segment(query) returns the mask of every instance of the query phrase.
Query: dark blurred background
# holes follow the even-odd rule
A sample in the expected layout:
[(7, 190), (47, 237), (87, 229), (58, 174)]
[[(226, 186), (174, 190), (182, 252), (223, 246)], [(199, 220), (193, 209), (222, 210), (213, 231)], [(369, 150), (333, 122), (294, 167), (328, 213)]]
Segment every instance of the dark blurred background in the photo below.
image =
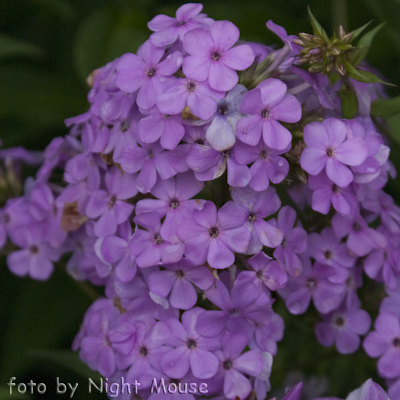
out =
[[(126, 52), (135, 52), (137, 48), (148, 36), (147, 22), (157, 14), (164, 13), (173, 16), (182, 2), (155, 0), (0, 0), (0, 136), (4, 147), (21, 146), (34, 150), (43, 150), (52, 138), (68, 133), (62, 120), (87, 111), (86, 95), (88, 90), (86, 79), (90, 72)], [(0, 400), (10, 398), (6, 383), (14, 375), (17, 383), (32, 380), (37, 383), (42, 382), (47, 385), (47, 393), (32, 398), (65, 399), (70, 395), (57, 395), (55, 384), (57, 375), (62, 382), (79, 383), (74, 399), (106, 398), (95, 394), (88, 394), (87, 381), (90, 372), (69, 349), (85, 312), (92, 301), (91, 289), (75, 283), (60, 267), (48, 282), (36, 282), (26, 278), (18, 278), (10, 274), (2, 255), (0, 270)], [(285, 27), (289, 34), (312, 31), (307, 16), (307, 4), (330, 35), (333, 27), (343, 24), (347, 30), (352, 30), (372, 20), (371, 28), (386, 20), (386, 25), (376, 37), (367, 58), (370, 65), (379, 70), (387, 80), (398, 86), (386, 90), (390, 96), (400, 95), (400, 1), (396, 0), (308, 0), (228, 0), (206, 0), (203, 11), (216, 20), (231, 19), (239, 28), (243, 39), (281, 46), (280, 40), (266, 29), (265, 22), (269, 19)], [(369, 377), (382, 383), (376, 375), (375, 361), (369, 359), (361, 350), (350, 356), (337, 355), (335, 348), (325, 349), (317, 343), (313, 331), (316, 316), (311, 312), (306, 316), (289, 318), (282, 303), (277, 301), (277, 310), (285, 317), (286, 325), (285, 338), (279, 345), (278, 355), (275, 359), (271, 381), (274, 388), (281, 387), (291, 381), (287, 373), (292, 370), (292, 379), (300, 370), (315, 389), (319, 386), (327, 388), (326, 395), (345, 397)], [(399, 171), (400, 112), (388, 120), (392, 133), (392, 161)], [(397, 180), (391, 180), (387, 188), (400, 204), (400, 189)]]

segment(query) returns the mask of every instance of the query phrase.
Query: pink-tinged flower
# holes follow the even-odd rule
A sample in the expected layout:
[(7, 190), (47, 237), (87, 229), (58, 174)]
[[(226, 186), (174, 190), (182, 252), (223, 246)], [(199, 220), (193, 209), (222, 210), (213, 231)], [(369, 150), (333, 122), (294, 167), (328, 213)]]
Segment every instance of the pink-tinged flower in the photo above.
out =
[(125, 92), (131, 93), (139, 89), (136, 101), (139, 107), (149, 109), (156, 104), (157, 96), (163, 92), (173, 83), (176, 78), (171, 76), (180, 68), (183, 60), (183, 56), (181, 52), (177, 51), (170, 55), (160, 62), (161, 59), (164, 54), (164, 47), (156, 47), (148, 40), (138, 49), (138, 55), (127, 53), (121, 57), (116, 66), (117, 72), (115, 83), (118, 88)]
[(182, 41), (184, 36), (187, 32), (196, 28), (207, 28), (215, 21), (210, 18), (207, 18), (205, 14), (200, 13), (204, 5), (197, 3), (187, 3), (178, 8), (176, 12), (176, 19), (162, 14), (156, 16), (147, 24), (150, 30), (154, 31), (154, 33), (150, 35), (150, 40), (154, 45), (159, 47), (171, 44), (178, 38)]
[(383, 312), (378, 317), (375, 323), (375, 331), (368, 334), (363, 343), (365, 350), (370, 357), (380, 357), (378, 364), (378, 369), (379, 373), (386, 378), (396, 378), (400, 377), (400, 328), (399, 317), (393, 313)]
[(251, 390), (251, 385), (248, 379), (242, 374), (245, 374), (256, 377), (263, 372), (264, 360), (260, 352), (256, 350), (251, 350), (241, 354), (247, 344), (248, 340), (246, 336), (238, 332), (234, 333), (226, 333), (222, 341), (222, 349), (214, 352), (220, 362), (220, 372), (224, 377), (224, 395), (229, 399), (236, 399), (244, 400), (249, 394)]
[(145, 228), (146, 230), (137, 229), (130, 243), (130, 249), (132, 254), (138, 257), (136, 259), (137, 265), (141, 268), (150, 267), (157, 264), (161, 261), (164, 263), (174, 263), (179, 261), (182, 257), (184, 249), (184, 244), (175, 237), (168, 241), (160, 232), (161, 228), (160, 215), (154, 212), (148, 212), (137, 215), (134, 219), (135, 223)]
[(217, 357), (211, 352), (220, 349), (221, 345), (221, 337), (207, 338), (200, 335), (196, 329), (196, 324), (199, 314), (204, 313), (204, 308), (196, 307), (182, 314), (182, 323), (175, 319), (171, 319), (167, 322), (171, 330), (171, 336), (167, 344), (174, 346), (175, 348), (166, 353), (161, 360), (161, 366), (165, 373), (172, 378), (181, 379), (188, 373), (190, 368), (196, 378), (208, 379), (213, 377), (217, 371), (219, 363)]
[(130, 198), (136, 195), (138, 191), (135, 186), (136, 176), (132, 174), (127, 174), (122, 175), (120, 171), (117, 167), (113, 167), (106, 173), (105, 180), (107, 191), (103, 190), (96, 190), (90, 197), (86, 207), (86, 215), (90, 218), (95, 218), (100, 217), (97, 221), (94, 228), (94, 232), (97, 236), (102, 237), (109, 235), (113, 235), (116, 231), (117, 225), (127, 220), (134, 207), (132, 204), (128, 204), (125, 200)]
[(215, 204), (211, 201), (207, 201), (201, 210), (193, 210), (193, 217), (182, 222), (178, 229), (178, 234), (185, 244), (185, 253), (186, 257), (196, 264), (201, 265), (207, 261), (213, 268), (222, 269), (227, 268), (234, 263), (234, 252), (242, 253), (246, 251), (250, 238), (250, 233), (247, 227), (243, 226), (240, 219), (227, 214), (223, 206), (218, 212)]
[(52, 262), (58, 260), (60, 256), (60, 251), (51, 247), (45, 239), (46, 235), (45, 226), (41, 223), (38, 222), (25, 225), (21, 225), (16, 227), (11, 230), (10, 235), (11, 240), (17, 245), (22, 248), (11, 253), (7, 256), (7, 264), (11, 272), (19, 276), (29, 275), (31, 278), (39, 280), (47, 280), (50, 276), (54, 268)]
[(343, 122), (334, 118), (329, 118), (321, 122), (312, 122), (306, 125), (304, 132), (304, 140), (307, 146), (303, 151), (301, 156), (300, 163), (303, 169), (311, 175), (317, 175), (325, 168), (327, 176), (337, 185), (341, 187), (345, 187), (353, 181), (353, 172), (346, 166), (357, 166), (363, 163), (368, 154), (368, 150), (364, 140), (359, 137), (354, 137), (346, 140), (347, 128)]
[(311, 175), (309, 177), (309, 187), (313, 190), (312, 201), (312, 209), (326, 215), (330, 209), (332, 204), (336, 211), (346, 215), (356, 210), (358, 203), (352, 189), (352, 184), (345, 187), (341, 187), (329, 179), (326, 175), (325, 171), (322, 171), (321, 173), (315, 176)]
[(286, 94), (287, 88), (286, 84), (277, 79), (271, 78), (262, 82), (254, 89), (248, 92), (244, 95), (240, 111), (245, 114), (250, 115), (239, 120), (236, 127), (239, 140), (250, 145), (255, 146), (258, 144), (262, 134), (264, 142), (270, 149), (283, 150), (291, 143), (292, 136), (289, 130), (281, 125), (278, 121), (293, 123), (298, 122), (301, 118), (301, 106), (298, 100), (292, 95)]
[(315, 330), (318, 340), (323, 346), (330, 347), (335, 343), (338, 351), (342, 354), (349, 354), (355, 352), (358, 348), (360, 344), (360, 335), (366, 334), (370, 327), (371, 323), (371, 319), (368, 313), (364, 310), (358, 309), (357, 304), (349, 309), (348, 310), (344, 304), (337, 310), (323, 316), (325, 321), (317, 324)]
[(176, 80), (168, 89), (157, 98), (157, 106), (162, 113), (169, 114), (180, 114), (186, 105), (190, 107), (190, 111), (197, 117), (204, 120), (210, 119), (217, 109), (217, 104), (216, 100), (224, 98), (224, 92), (214, 90), (206, 81), (202, 82), (196, 80), (188, 77), (186, 78)]
[(163, 264), (165, 270), (153, 272), (148, 279), (150, 291), (158, 296), (165, 297), (171, 292), (170, 303), (174, 308), (188, 310), (192, 308), (197, 303), (197, 293), (192, 284), (203, 290), (207, 290), (214, 282), (214, 277), (208, 268), (196, 265), (185, 259), (181, 259), (178, 263), (172, 264)]
[(256, 191), (262, 191), (268, 188), (270, 183), (279, 184), (287, 175), (289, 171), (289, 162), (285, 158), (278, 156), (287, 152), (289, 148), (282, 150), (274, 150), (267, 147), (262, 139), (260, 141), (256, 146), (248, 145), (240, 141), (236, 142), (235, 148), (235, 158), (240, 165), (253, 163), (250, 168), (251, 175), (251, 179), (249, 183), (250, 188)]
[(283, 238), (279, 246), (275, 250), (273, 254), (284, 270), (293, 276), (297, 276), (301, 274), (302, 266), (298, 254), (303, 253), (307, 247), (307, 232), (301, 227), (294, 227), (296, 219), (296, 212), (289, 206), (285, 206), (280, 209), (277, 220), (270, 220), (270, 223), (277, 227), (283, 233)]
[(238, 82), (238, 76), (235, 70), (243, 70), (249, 67), (253, 62), (255, 57), (250, 46), (246, 45), (242, 45), (231, 47), (239, 40), (239, 30), (231, 21), (217, 21), (211, 25), (208, 32), (201, 28), (192, 30), (185, 34), (183, 41), (184, 50), (190, 55), (184, 58), (182, 67), (184, 75), (199, 81), (207, 80), (213, 89), (221, 91), (227, 91), (233, 88)]

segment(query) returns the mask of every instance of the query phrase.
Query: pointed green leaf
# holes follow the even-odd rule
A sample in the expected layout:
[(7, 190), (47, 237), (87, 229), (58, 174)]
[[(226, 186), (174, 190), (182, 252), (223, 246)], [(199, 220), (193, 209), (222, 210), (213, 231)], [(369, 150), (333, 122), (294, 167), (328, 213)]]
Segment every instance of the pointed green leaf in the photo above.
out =
[(354, 30), (350, 32), (349, 32), (352, 36), (351, 41), (355, 40), (365, 29), (366, 27), (372, 23), (372, 20), (367, 23), (359, 28)]
[(0, 58), (13, 57), (19, 56), (20, 57), (39, 57), (44, 54), (43, 50), (39, 47), (30, 43), (20, 40), (4, 34), (0, 34)]
[(356, 66), (360, 64), (360, 63), (367, 55), (372, 41), (376, 35), (385, 24), (385, 22), (384, 22), (362, 36), (357, 45), (357, 48), (353, 54), (351, 60), (352, 64)]
[(310, 22), (313, 28), (314, 34), (319, 37), (323, 39), (327, 42), (329, 42), (329, 38), (325, 30), (324, 29), (317, 20), (312, 13), (310, 8), (308, 5), (308, 13), (310, 20)]
[(76, 373), (76, 374), (85, 378), (90, 378), (94, 380), (101, 378), (101, 375), (97, 372), (90, 369), (79, 357), (78, 353), (73, 352), (68, 350), (32, 350), (27, 354), (31, 357), (37, 360), (41, 360), (62, 366), (66, 369)]
[(348, 86), (348, 85), (343, 84), (341, 89), (339, 92), (339, 96), (341, 100), (341, 109), (342, 117), (347, 119), (351, 119), (355, 117), (357, 113), (358, 109), (358, 101), (356, 92), (353, 85)]
[(375, 116), (382, 117), (389, 117), (400, 113), (400, 96), (397, 96), (397, 97), (389, 99), (378, 99), (372, 102), (371, 107), (371, 114)]
[(347, 60), (343, 59), (342, 61), (347, 73), (347, 76), (361, 82), (372, 83), (379, 83), (391, 86), (397, 86), (390, 83), (384, 81), (374, 74), (370, 72), (356, 68)]

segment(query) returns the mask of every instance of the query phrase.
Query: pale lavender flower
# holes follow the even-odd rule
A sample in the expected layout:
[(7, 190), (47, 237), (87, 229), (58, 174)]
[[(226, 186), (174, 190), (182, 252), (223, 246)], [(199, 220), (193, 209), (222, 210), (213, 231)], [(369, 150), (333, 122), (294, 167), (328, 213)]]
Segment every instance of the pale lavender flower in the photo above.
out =
[(231, 47), (239, 40), (239, 30), (231, 21), (217, 21), (210, 26), (208, 32), (201, 28), (192, 30), (185, 34), (183, 41), (184, 50), (189, 54), (184, 60), (182, 65), (183, 73), (189, 77), (201, 81), (207, 80), (213, 89), (221, 91), (227, 91), (233, 88), (238, 82), (238, 76), (235, 70), (243, 70), (249, 67), (253, 62), (255, 57), (250, 46), (246, 45), (242, 45)]
[(286, 84), (278, 79), (271, 78), (261, 82), (255, 89), (245, 93), (240, 110), (242, 113), (251, 115), (239, 120), (236, 127), (238, 138), (245, 143), (254, 146), (258, 144), (262, 134), (264, 142), (269, 148), (277, 150), (285, 150), (291, 142), (292, 136), (289, 130), (281, 125), (278, 121), (294, 123), (299, 121), (301, 117), (301, 106), (297, 99), (292, 95), (286, 94), (287, 88)]

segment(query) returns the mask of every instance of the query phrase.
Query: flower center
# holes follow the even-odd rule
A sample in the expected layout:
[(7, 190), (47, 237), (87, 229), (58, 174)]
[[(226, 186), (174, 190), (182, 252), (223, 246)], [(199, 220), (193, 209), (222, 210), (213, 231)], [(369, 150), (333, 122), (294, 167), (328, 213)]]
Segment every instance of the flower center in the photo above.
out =
[(312, 278), (309, 278), (306, 282), (307, 287), (310, 289), (311, 289), (315, 288), (317, 283), (316, 279)]
[(225, 159), (228, 159), (230, 155), (230, 151), (228, 150), (224, 151), (223, 150), (222, 154)]
[(116, 202), (116, 200), (117, 200), (115, 195), (113, 195), (110, 200), (108, 204), (108, 208), (111, 209), (112, 209)]
[(398, 337), (397, 337), (393, 339), (392, 343), (394, 347), (400, 347), (400, 338)]
[(262, 150), (259, 156), (259, 157), (261, 160), (265, 160), (266, 159), (268, 154), (266, 150)]
[(355, 232), (359, 232), (361, 230), (361, 226), (358, 222), (354, 222), (352, 227)]
[(221, 104), (218, 108), (218, 110), (219, 114), (224, 115), (228, 114), (229, 110), (228, 106), (225, 104)]
[(187, 347), (192, 350), (193, 349), (195, 349), (197, 345), (196, 341), (195, 341), (191, 339), (190, 338), (187, 342)]
[(147, 149), (146, 152), (146, 156), (149, 158), (147, 159), (151, 159), (155, 156), (154, 155), (151, 149)]
[(186, 21), (177, 21), (176, 26), (178, 27), (183, 26), (188, 22)]
[(332, 188), (333, 193), (338, 194), (342, 191), (341, 190), (335, 183), (334, 185), (333, 183)]
[(148, 349), (144, 346), (143, 345), (140, 349), (140, 351), (139, 351), (141, 356), (143, 357), (147, 356), (148, 352)]
[(262, 270), (258, 270), (256, 273), (256, 277), (259, 279), (262, 279), (263, 275), (263, 271)]
[(213, 239), (218, 237), (219, 233), (219, 232), (218, 228), (214, 227), (212, 227), (209, 231), (210, 237), (213, 238)]
[(37, 254), (39, 250), (37, 246), (35, 245), (33, 245), (29, 247), (29, 251), (33, 254)]
[(5, 213), (2, 218), (4, 223), (6, 224), (10, 222), (10, 216), (6, 213)]
[(159, 245), (163, 243), (163, 240), (160, 234), (159, 233), (156, 233), (155, 235), (154, 233), (153, 240), (156, 245)]
[(265, 109), (263, 110), (262, 110), (261, 114), (262, 118), (267, 119), (268, 119), (268, 118), (270, 114), (269, 110)]
[(223, 364), (223, 368), (226, 370), (228, 370), (232, 369), (233, 365), (233, 362), (229, 359), (227, 360), (225, 360)]
[(178, 208), (179, 204), (180, 204), (178, 200), (176, 199), (172, 199), (170, 203), (170, 207), (173, 209), (174, 209)]
[(239, 309), (235, 308), (230, 310), (229, 311), (230, 314), (235, 316), (238, 315), (238, 310)]
[(216, 61), (217, 61), (221, 58), (221, 54), (217, 51), (216, 50), (213, 54), (212, 52), (212, 59)]
[(169, 114), (163, 114), (163, 119), (168, 120), (170, 119), (171, 115)]
[(254, 212), (250, 212), (248, 216), (248, 221), (253, 222), (256, 220), (256, 213)]
[(179, 278), (183, 278), (185, 274), (184, 275), (184, 271), (180, 270), (177, 270), (176, 272), (176, 276)]
[(334, 151), (333, 149), (329, 147), (329, 148), (326, 149), (326, 153), (328, 157), (333, 157), (334, 155)]
[(324, 256), (327, 260), (332, 259), (332, 257), (333, 255), (331, 250), (327, 250), (324, 252)]
[(193, 92), (195, 90), (196, 86), (195, 82), (191, 81), (190, 80), (187, 84), (187, 88), (189, 92)]
[(286, 237), (285, 239), (284, 237), (281, 243), (282, 248), (285, 249), (287, 246), (288, 245)]
[(339, 327), (343, 326), (345, 322), (345, 321), (343, 317), (337, 317), (335, 321), (335, 324)]
[(126, 132), (129, 128), (130, 124), (128, 120), (123, 120), (120, 124), (120, 128), (119, 128), (121, 132)]
[(196, 140), (195, 143), (200, 145), (204, 145), (205, 142), (203, 141), (205, 140), (200, 138)]
[(151, 68), (147, 70), (146, 74), (148, 77), (152, 77), (154, 76), (156, 72), (156, 68), (155, 67), (151, 67)]

